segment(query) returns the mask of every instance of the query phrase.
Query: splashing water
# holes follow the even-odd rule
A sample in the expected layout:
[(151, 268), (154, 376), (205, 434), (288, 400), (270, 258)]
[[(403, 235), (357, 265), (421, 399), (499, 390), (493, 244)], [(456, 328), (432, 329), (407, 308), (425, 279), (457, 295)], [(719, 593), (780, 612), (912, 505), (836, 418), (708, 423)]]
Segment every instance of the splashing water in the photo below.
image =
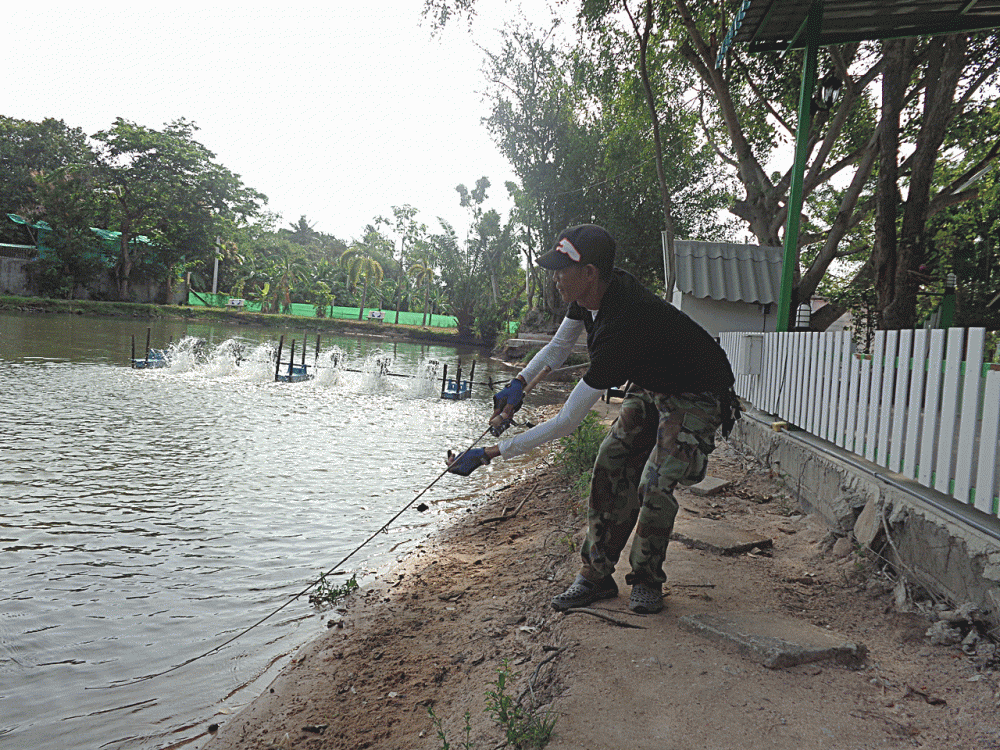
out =
[[(315, 388), (345, 387), (363, 394), (382, 394), (394, 392), (407, 398), (420, 399), (439, 397), (441, 361), (432, 357), (419, 358), (412, 373), (394, 372), (396, 363), (392, 354), (381, 349), (370, 350), (358, 364), (351, 363), (341, 346), (333, 345), (314, 354), (307, 364), (314, 379), (305, 384)], [(170, 345), (165, 352), (167, 367), (154, 371), (160, 376), (182, 376), (189, 379), (224, 380), (238, 380), (250, 383), (269, 383), (274, 381), (277, 346), (275, 342), (256, 343), (236, 338), (227, 339), (212, 348), (203, 338), (185, 337)], [(145, 377), (154, 377), (151, 371)]]
[(315, 382), (317, 386), (332, 387), (339, 385), (341, 380), (341, 362), (345, 360), (344, 351), (338, 346), (334, 346), (330, 349), (320, 352), (315, 355)]
[(235, 338), (228, 339), (213, 348), (203, 339), (195, 337), (184, 337), (170, 345), (166, 351), (167, 369), (170, 375), (185, 375), (211, 379), (234, 378), (254, 382), (266, 382), (273, 379), (275, 348), (271, 341), (259, 344)]
[(392, 356), (383, 350), (376, 349), (368, 353), (361, 365), (361, 371), (362, 377), (359, 390), (364, 393), (380, 392), (385, 389), (393, 362)]
[(208, 352), (208, 345), (202, 338), (186, 336), (170, 344), (164, 353), (169, 366), (176, 372), (182, 372), (190, 370), (199, 364), (206, 356)]
[(439, 360), (432, 358), (422, 358), (418, 361), (415, 375), (409, 384), (409, 396), (416, 398), (431, 398), (439, 396), (438, 372), (440, 365)]

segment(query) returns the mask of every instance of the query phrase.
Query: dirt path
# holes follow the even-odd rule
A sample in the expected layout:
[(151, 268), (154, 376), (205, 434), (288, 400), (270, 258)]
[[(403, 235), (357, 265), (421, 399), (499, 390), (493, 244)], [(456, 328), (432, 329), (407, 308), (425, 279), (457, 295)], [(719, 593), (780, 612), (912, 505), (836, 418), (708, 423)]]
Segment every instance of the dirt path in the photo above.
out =
[[(775, 750), (891, 748), (1000, 748), (997, 680), (991, 647), (969, 657), (956, 647), (932, 646), (924, 634), (930, 623), (922, 616), (898, 611), (885, 575), (841, 542), (833, 553), (825, 527), (802, 515), (770, 476), (723, 443), (713, 456), (708, 473), (734, 482), (726, 493), (704, 499), (680, 490), (679, 532), (694, 519), (710, 519), (773, 538), (773, 550), (725, 557), (672, 542), (667, 557), (670, 591), (663, 613), (644, 617), (628, 612), (623, 569), (616, 574), (624, 596), (594, 605), (609, 617), (638, 627), (625, 628), (586, 613), (557, 614), (548, 603), (574, 576), (585, 523), (558, 472), (540, 459), (537, 473), (489, 499), (477, 513), (469, 514), (378, 585), (357, 596), (340, 624), (302, 651), (263, 695), (236, 717), (220, 716), (221, 729), (207, 750), (286, 748), (442, 749), (441, 729), (452, 747), (466, 747), (465, 714), (469, 711), (469, 748), (499, 748), (504, 738), (486, 711), (485, 692), (495, 688), (498, 668), (505, 662), (519, 676), (510, 692), (517, 696), (532, 689), (537, 706), (557, 720), (549, 749), (614, 748), (665, 750), (769, 748)], [(818, 663), (776, 671), (678, 627), (682, 615), (718, 611), (774, 612), (827, 628), (868, 647), (869, 657), (863, 670)], [(516, 517), (497, 521), (523, 503)], [(428, 708), (442, 721), (435, 728)]]

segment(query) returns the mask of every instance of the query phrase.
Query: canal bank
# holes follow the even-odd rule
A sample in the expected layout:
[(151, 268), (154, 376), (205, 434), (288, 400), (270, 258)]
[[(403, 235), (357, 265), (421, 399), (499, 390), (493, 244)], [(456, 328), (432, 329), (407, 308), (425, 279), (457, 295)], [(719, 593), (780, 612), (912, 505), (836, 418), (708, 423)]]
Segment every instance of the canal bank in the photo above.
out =
[[(575, 575), (584, 525), (579, 504), (544, 451), (507, 486), (491, 495), (349, 602), (344, 612), (330, 616), (326, 632), (298, 653), (291, 664), (253, 702), (234, 716), (226, 703), (202, 731), (216, 735), (207, 745), (209, 750), (244, 748), (390, 748), (497, 747), (504, 739), (488, 709), (496, 706), (498, 669), (517, 675), (504, 692), (556, 723), (549, 748), (733, 749), (759, 746), (782, 750), (823, 749), (998, 747), (1000, 740), (993, 718), (998, 696), (995, 655), (987, 651), (969, 655), (952, 646), (932, 645), (925, 617), (896, 607), (892, 582), (880, 565), (849, 547), (834, 545), (822, 518), (804, 515), (773, 476), (729, 443), (721, 443), (710, 464), (710, 474), (719, 481), (713, 494), (678, 491), (681, 508), (667, 560), (669, 592), (663, 613), (644, 617), (628, 612), (624, 569), (615, 574), (623, 596), (594, 604), (590, 612), (555, 613), (548, 603)], [(825, 633), (832, 640), (862, 646), (862, 659), (805, 661), (782, 666), (729, 638), (711, 639), (690, 624), (752, 614), (795, 638)], [(758, 540), (750, 546), (705, 540)]]

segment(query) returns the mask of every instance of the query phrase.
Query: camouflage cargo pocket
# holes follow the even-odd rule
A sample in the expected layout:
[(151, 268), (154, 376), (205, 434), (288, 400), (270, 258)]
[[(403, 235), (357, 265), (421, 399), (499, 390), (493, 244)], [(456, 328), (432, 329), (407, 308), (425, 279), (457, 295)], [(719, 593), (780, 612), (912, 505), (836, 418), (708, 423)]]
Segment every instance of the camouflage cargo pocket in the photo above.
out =
[[(718, 423), (705, 418), (709, 416), (710, 412), (704, 410), (705, 417), (695, 412), (688, 411), (683, 415), (681, 429), (677, 437), (678, 443), (683, 444), (690, 458), (688, 470), (678, 482), (683, 485), (691, 485), (696, 484), (704, 479), (707, 473), (708, 457), (715, 449), (715, 433), (718, 427)], [(715, 411), (719, 411), (717, 405)]]

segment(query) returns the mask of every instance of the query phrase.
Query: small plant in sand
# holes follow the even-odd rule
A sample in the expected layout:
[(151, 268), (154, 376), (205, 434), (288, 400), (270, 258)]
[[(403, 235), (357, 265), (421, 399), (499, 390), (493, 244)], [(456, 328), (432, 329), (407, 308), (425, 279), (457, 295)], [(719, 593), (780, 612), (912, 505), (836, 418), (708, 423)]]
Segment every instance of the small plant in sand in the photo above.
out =
[[(542, 750), (550, 741), (556, 720), (549, 712), (540, 716), (534, 707), (524, 707), (520, 699), (516, 699), (508, 692), (517, 675), (511, 672), (508, 662), (504, 660), (497, 672), (497, 680), (486, 693), (486, 709), (503, 734), (503, 741), (497, 748), (513, 748), (517, 750)], [(428, 708), (429, 714), (441, 745), (441, 750), (450, 750), (452, 746), (449, 742), (441, 720), (435, 715), (433, 708)], [(464, 750), (473, 750), (474, 746), (471, 740), (471, 714), (465, 711), (464, 739), (460, 747)]]
[(577, 551), (577, 546), (576, 542), (574, 538), (571, 534), (565, 534), (559, 538), (559, 542), (566, 545), (570, 553), (573, 553)]
[[(431, 717), (438, 738), (441, 742), (441, 750), (451, 750), (451, 745), (448, 741), (447, 736), (444, 730), (442, 720), (435, 715), (432, 707), (428, 707), (428, 712)], [(461, 746), (462, 750), (473, 750), (473, 745), (471, 741), (471, 713), (467, 710), (464, 715), (465, 722), (464, 729), (465, 738)]]
[(333, 586), (328, 582), (324, 573), (321, 573), (315, 587), (315, 589), (308, 597), (309, 602), (314, 606), (320, 607), (334, 604), (341, 599), (348, 595), (353, 591), (358, 589), (358, 585), (355, 574), (341, 586)]
[(540, 717), (534, 708), (522, 706), (520, 700), (514, 698), (507, 692), (509, 685), (517, 676), (512, 673), (505, 659), (497, 672), (497, 679), (492, 689), (486, 693), (487, 709), (498, 725), (505, 733), (505, 747), (522, 748), (544, 748), (550, 740), (556, 719), (548, 713)]

